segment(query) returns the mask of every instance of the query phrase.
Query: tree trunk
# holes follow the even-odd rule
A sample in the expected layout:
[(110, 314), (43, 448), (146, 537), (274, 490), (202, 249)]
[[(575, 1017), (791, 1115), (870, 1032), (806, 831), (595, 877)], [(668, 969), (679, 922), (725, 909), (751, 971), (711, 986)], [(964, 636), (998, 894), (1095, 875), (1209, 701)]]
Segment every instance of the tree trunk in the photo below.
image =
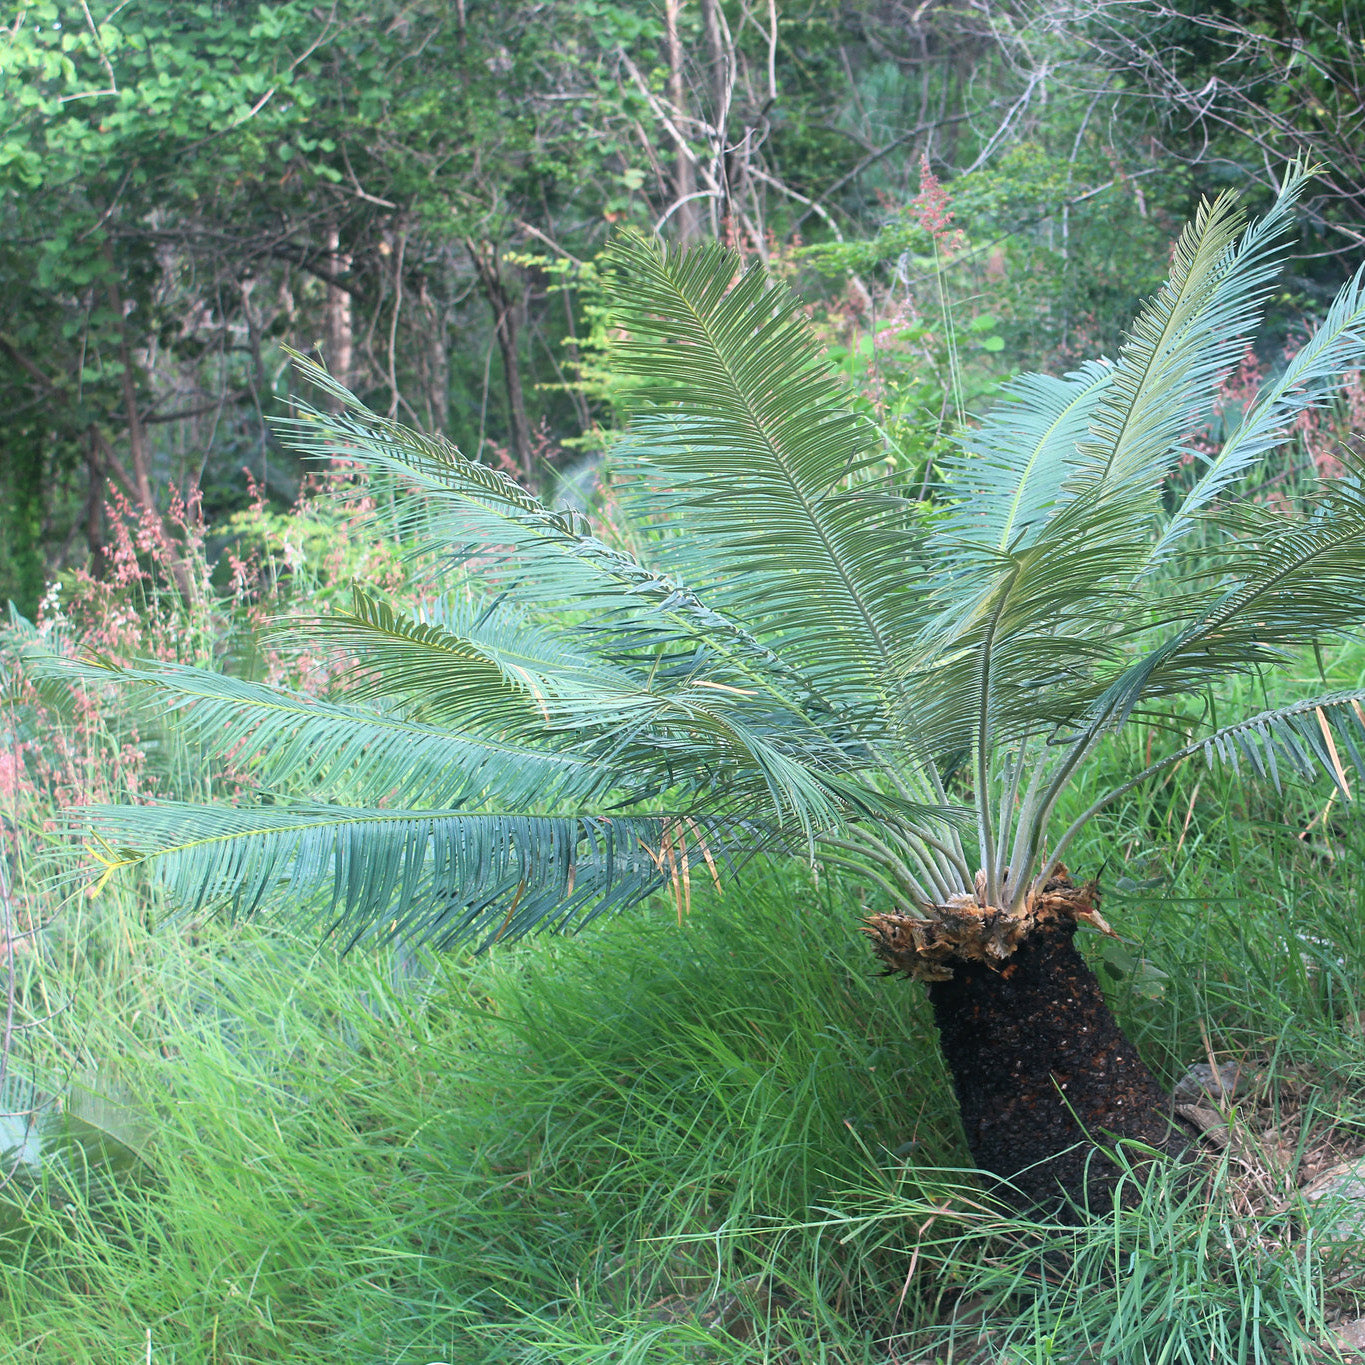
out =
[(514, 456), (526, 487), (534, 491), (538, 482), (520, 371), (515, 303), (503, 283), (497, 248), (492, 242), (476, 243), (467, 239), (467, 249), (477, 272), (494, 318), (494, 330), (503, 362), (504, 382), (509, 414), (509, 427)]
[(727, 138), (730, 98), (730, 67), (722, 27), (722, 16), (718, 8), (719, 0), (701, 0), (700, 11), (711, 86), (711, 120), (715, 138), (712, 154), (713, 177), (720, 198), (712, 200), (712, 233), (717, 240), (724, 240), (724, 226), (731, 213)]
[(1188, 1142), (1172, 1122), (1172, 1104), (1116, 1023), (1095, 976), (1073, 945), (1078, 919), (1098, 919), (1093, 885), (1077, 888), (1059, 876), (1020, 919), (965, 903), (944, 908), (940, 920), (926, 921), (895, 915), (873, 915), (866, 930), (889, 969), (926, 980), (944, 1055), (951, 1074), (971, 1155), (980, 1169), (1010, 1182), (1030, 1206), (1102, 1208), (1113, 1193), (1121, 1168), (1098, 1149), (1125, 1139), (1173, 1156), (1183, 1151)]
[[(691, 246), (699, 238), (699, 222), (695, 198), (696, 186), (695, 170), (692, 159), (683, 148), (678, 148), (675, 162), (674, 193), (676, 239), (681, 246)], [(686, 131), (688, 114), (684, 78), (684, 61), (679, 29), (682, 0), (666, 0), (665, 7), (666, 52), (669, 72), (667, 91), (676, 114), (676, 124), (680, 130)]]
[[(336, 284), (330, 282), (326, 285), (325, 310), (326, 364), (331, 375), (344, 387), (350, 388), (353, 367), (354, 337), (351, 294)], [(339, 225), (333, 221), (325, 230), (325, 268), (332, 280), (338, 279), (351, 269), (352, 257), (341, 249)], [(329, 398), (328, 405), (339, 410), (339, 401)]]
[(417, 356), (418, 382), (423, 402), (427, 431), (445, 435), (449, 424), (449, 391), (450, 379), (445, 314), (429, 292), (427, 282), (422, 280), (417, 301), (423, 323), (423, 341)]

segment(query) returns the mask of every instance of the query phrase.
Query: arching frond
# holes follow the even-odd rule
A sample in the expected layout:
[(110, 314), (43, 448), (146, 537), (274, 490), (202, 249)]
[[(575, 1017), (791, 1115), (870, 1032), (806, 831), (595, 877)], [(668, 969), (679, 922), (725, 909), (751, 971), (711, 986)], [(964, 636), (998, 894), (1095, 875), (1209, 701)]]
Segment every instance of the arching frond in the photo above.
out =
[[(495, 800), (516, 805), (567, 799), (590, 799), (612, 788), (629, 790), (632, 773), (609, 774), (582, 756), (414, 722), (399, 715), (326, 702), (316, 697), (229, 677), (208, 670), (163, 663), (129, 667), (54, 661), (61, 674), (99, 684), (124, 683), (133, 705), (172, 722), (194, 740), (208, 760), (229, 760), (268, 788), (287, 790), (298, 785), (320, 794), (369, 792), (392, 801), (467, 806)], [(646, 788), (651, 774), (641, 770), (632, 782)]]
[(945, 491), (953, 501), (947, 513), (936, 525), (932, 539), (932, 552), (955, 577), (969, 577), (982, 567), (981, 555), (999, 556), (1027, 548), (1032, 534), (1069, 494), (1066, 481), (1078, 466), (1077, 446), (1088, 436), (1095, 411), (1113, 377), (1113, 366), (1092, 360), (1064, 378), (1036, 374), (1024, 375), (1004, 387), (999, 402), (978, 427), (959, 436), (961, 453), (948, 458), (943, 465)]
[(871, 429), (845, 406), (842, 394), (796, 315), (796, 303), (782, 284), (772, 285), (757, 266), (744, 270), (735, 254), (712, 246), (683, 254), (627, 235), (615, 247), (617, 317), (630, 336), (614, 353), (625, 370), (647, 380), (654, 407), (635, 416), (636, 442), (625, 451), (646, 456), (655, 476), (642, 481), (646, 497), (660, 489), (661, 502), (685, 523), (686, 535), (666, 542), (670, 565), (682, 567), (701, 592), (751, 624), (758, 635), (818, 678), (823, 693), (875, 692), (883, 668), (912, 618), (921, 582), (910, 556), (915, 537), (911, 503), (857, 477), (873, 451)]
[(1117, 489), (1138, 495), (1171, 467), (1183, 446), (1183, 435), (1210, 410), (1215, 396), (1213, 379), (1236, 365), (1278, 269), (1276, 247), (1292, 226), (1292, 210), (1311, 172), (1305, 162), (1293, 163), (1271, 211), (1240, 234), (1242, 215), (1231, 192), (1202, 205), (1177, 242), (1168, 279), (1137, 316), (1116, 365), (1113, 382), (1097, 412), (1091, 439), (1080, 448), (1086, 464), (1074, 482), (1078, 497)]
[[(1321, 695), (1255, 714), (1193, 740), (1109, 791), (1078, 816), (1060, 837), (1039, 877), (1046, 877), (1090, 819), (1115, 799), (1183, 760), (1202, 753), (1208, 763), (1223, 762), (1237, 771), (1243, 761), (1256, 777), (1272, 782), (1278, 792), (1284, 774), (1309, 780), (1326, 775), (1345, 798), (1353, 800), (1365, 775), (1365, 687)], [(1356, 789), (1351, 786), (1350, 770), (1356, 774)]]
[(775, 842), (773, 832), (728, 822), (723, 831), (696, 817), (542, 816), (431, 811), (387, 811), (318, 806), (229, 807), (169, 803), (138, 807), (85, 807), (70, 813), (107, 872), (143, 866), (155, 872), (174, 901), (192, 913), (220, 908), (234, 915), (287, 904), (291, 914), (309, 913), (345, 944), (367, 937), (395, 937), (444, 944), (471, 937), (487, 942), (541, 929), (574, 929), (607, 911), (635, 904), (671, 879), (666, 843), (690, 845), (699, 864), (703, 845), (714, 863), (742, 859)]
[(399, 715), (349, 707), (184, 666), (157, 664), (128, 668), (59, 662), (64, 674), (129, 684), (152, 713), (170, 717), (213, 758), (230, 759), (273, 790), (303, 789), (348, 800), (368, 793), (396, 803), (443, 802), (475, 810), (493, 804), (530, 811), (566, 802), (598, 802), (604, 809), (673, 793), (700, 816), (741, 809), (775, 827), (791, 825), (813, 838), (815, 832), (840, 825), (844, 811), (930, 813), (930, 809), (867, 785), (856, 776), (867, 762), (833, 747), (822, 734), (773, 717), (749, 698), (706, 687), (703, 682), (677, 698), (651, 699), (653, 710), (636, 724), (600, 725), (569, 735), (548, 725), (542, 737), (560, 741), (560, 747), (536, 747), (411, 721)]
[(1325, 317), (1278, 378), (1264, 387), (1184, 498), (1151, 553), (1152, 563), (1161, 563), (1193, 526), (1201, 512), (1260, 459), (1282, 442), (1297, 415), (1322, 403), (1327, 382), (1365, 358), (1365, 266), (1341, 288)]
[[(509, 633), (489, 632), (487, 620), (449, 623), (467, 631), (458, 636), (443, 626), (415, 622), (360, 592), (353, 611), (311, 625), (310, 637), (354, 651), (360, 661), (351, 680), (360, 699), (396, 700), (427, 725), (459, 725), (463, 731), (545, 739), (597, 770), (630, 773), (625, 790), (658, 792), (683, 787), (706, 807), (705, 788), (727, 801), (739, 790), (754, 798), (766, 789), (771, 819), (792, 820), (807, 830), (839, 823), (841, 806), (858, 785), (836, 785), (873, 765), (856, 729), (815, 724), (805, 713), (757, 689), (740, 687), (714, 656), (693, 656), (648, 679), (554, 643), (542, 630), (518, 621)], [(862, 802), (878, 799), (868, 790)]]
[(576, 720), (600, 724), (610, 717), (658, 707), (644, 677), (573, 647), (567, 631), (552, 632), (501, 602), (439, 603), (425, 610), (426, 621), (398, 611), (357, 587), (351, 610), (289, 627), (303, 632), (311, 642), (343, 651), (354, 660), (345, 678), (346, 692), (359, 701), (390, 700), (433, 724), (496, 731), (505, 735), (542, 734), (557, 726), (571, 728)]
[[(1135, 623), (1146, 607), (1131, 591), (1132, 578), (1151, 562), (1150, 520), (1157, 511), (1158, 488), (1181, 452), (1183, 437), (1213, 402), (1215, 376), (1235, 363), (1277, 269), (1273, 252), (1292, 223), (1292, 209), (1307, 177), (1307, 167), (1295, 163), (1271, 212), (1239, 234), (1241, 218), (1231, 194), (1203, 207), (1177, 243), (1168, 280), (1138, 316), (1116, 365), (1091, 364), (1064, 380), (1031, 375), (1007, 388), (1005, 402), (976, 430), (960, 438), (964, 454), (947, 464), (958, 500), (937, 531), (932, 547), (949, 571), (932, 593), (940, 613), (921, 641), (944, 640), (1001, 610), (997, 595), (1007, 589), (1024, 608), (1021, 629), (1055, 637), (1102, 634), (1104, 626), (1123, 627), (1114, 606), (1129, 603)], [(1020, 551), (1044, 549), (1030, 565), (1019, 560)]]
[(1272, 781), (1278, 791), (1281, 769), (1310, 780), (1325, 774), (1348, 800), (1353, 796), (1347, 771), (1352, 768), (1359, 777), (1365, 777), (1365, 690), (1354, 690), (1311, 699), (1277, 710), (1264, 712), (1214, 733), (1203, 741), (1202, 748), (1208, 762), (1223, 761), (1236, 769), (1243, 758), (1257, 776)]
[(1091, 724), (1096, 732), (1123, 721), (1140, 698), (1203, 690), (1217, 677), (1246, 671), (1257, 664), (1279, 662), (1280, 648), (1359, 628), (1365, 613), (1361, 587), (1365, 580), (1365, 495), (1359, 477), (1340, 484), (1307, 518), (1300, 520), (1250, 504), (1226, 515), (1235, 532), (1222, 562), (1232, 582), (1216, 593), (1186, 599), (1194, 619), (1176, 634), (1130, 664), (1096, 703)]
[(286, 440), (309, 455), (346, 459), (396, 476), (406, 491), (396, 513), (388, 510), (422, 552), (436, 555), (448, 568), (474, 571), (487, 588), (541, 612), (568, 611), (593, 614), (602, 627), (628, 634), (636, 649), (675, 647), (680, 638), (713, 651), (754, 685), (792, 698), (818, 695), (813, 681), (734, 620), (704, 603), (693, 589), (597, 538), (583, 514), (569, 508), (551, 510), (504, 474), (468, 460), (444, 438), (427, 436), (366, 411), (356, 398), (313, 363), (300, 359), (300, 369), (342, 406), (337, 413), (302, 407), (302, 416), (279, 423)]

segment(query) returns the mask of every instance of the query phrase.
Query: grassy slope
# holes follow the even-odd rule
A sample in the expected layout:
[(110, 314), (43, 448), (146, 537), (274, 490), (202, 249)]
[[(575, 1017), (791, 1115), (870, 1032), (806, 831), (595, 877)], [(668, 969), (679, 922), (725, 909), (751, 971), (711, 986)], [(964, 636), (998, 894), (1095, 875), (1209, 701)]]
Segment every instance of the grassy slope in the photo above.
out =
[[(109, 1065), (157, 1116), (146, 1181), (94, 1200), (55, 1192), (3, 1252), (10, 1268), (0, 1292), (0, 1350), (8, 1360), (215, 1362), (642, 1361), (886, 1361), (885, 1334), (958, 1321), (902, 1343), (900, 1359), (946, 1359), (951, 1330), (960, 1360), (984, 1309), (993, 1330), (985, 1359), (1062, 1361), (1099, 1348), (1105, 1361), (1264, 1359), (1319, 1312), (1324, 1286), (1337, 1302), (1360, 1287), (1348, 1264), (1284, 1251), (1294, 1211), (1249, 1201), (1235, 1161), (1212, 1195), (1157, 1184), (1137, 1213), (1120, 1214), (1082, 1243), (980, 1210), (950, 1167), (962, 1161), (949, 1097), (918, 988), (878, 979), (852, 928), (859, 905), (844, 889), (788, 871), (750, 876), (722, 901), (700, 893), (685, 925), (663, 904), (573, 942), (542, 940), (475, 961), (406, 965), (394, 956), (335, 957), (271, 928), (144, 931), (134, 905), (106, 899), (88, 933), (75, 925), (42, 982), (63, 1013), (27, 1043), (47, 1064)], [(1167, 783), (1110, 813), (1072, 860), (1079, 872), (1105, 867), (1111, 917), (1166, 977), (1101, 970), (1125, 1022), (1168, 1081), (1206, 1047), (1275, 1059), (1281, 1077), (1309, 1076), (1320, 1127), (1364, 1124), (1365, 820), (1337, 804), (1299, 841), (1327, 793), (1275, 797), (1192, 763)], [(1046, 1254), (1063, 1243), (1074, 1258), (1069, 1276)], [(1104, 760), (1116, 770), (1137, 758), (1119, 745)]]
[(848, 1274), (851, 1295), (866, 1277), (857, 1254), (778, 1232), (736, 1239), (715, 1230), (797, 1221), (868, 1167), (868, 1153), (909, 1141), (928, 1166), (954, 1158), (953, 1119), (916, 994), (875, 980), (840, 908), (793, 878), (772, 893), (698, 909), (682, 929), (664, 908), (579, 943), (545, 942), (405, 980), (393, 961), (357, 956), (342, 963), (261, 929), (147, 937), (121, 922), (118, 961), (86, 976), (63, 1024), (90, 1058), (119, 1058), (119, 1080), (157, 1105), (151, 1180), (96, 1209), (51, 1213), (0, 1296), (0, 1339), (40, 1354), (57, 1341), (69, 1360), (141, 1359), (149, 1330), (156, 1360), (502, 1360), (564, 1313), (597, 1320), (748, 1275), (771, 1256), (794, 1278)]

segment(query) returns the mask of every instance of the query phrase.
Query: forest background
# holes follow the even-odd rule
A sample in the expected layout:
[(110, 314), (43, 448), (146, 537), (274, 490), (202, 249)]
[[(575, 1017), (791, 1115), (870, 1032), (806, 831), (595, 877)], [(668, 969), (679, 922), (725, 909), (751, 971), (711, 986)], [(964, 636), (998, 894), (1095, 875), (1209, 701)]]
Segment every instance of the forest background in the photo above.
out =
[(927, 458), (923, 432), (956, 421), (1006, 373), (1062, 367), (1089, 350), (1115, 351), (1122, 321), (1158, 283), (1171, 237), (1202, 196), (1236, 184), (1260, 210), (1284, 158), (1302, 149), (1324, 167), (1302, 220), (1303, 243), (1275, 308), (1276, 336), (1287, 342), (1365, 254), (1365, 138), (1360, 137), (1364, 58), (1353, 4), (1070, 0), (1054, 5), (827, 0), (499, 3), (96, 4), (25, 0), (12, 15), (0, 54), (0, 441), (0, 595), (31, 616), (47, 582), (62, 570), (109, 574), (110, 508), (128, 508), (169, 545), (183, 511), (206, 526), (220, 584), (231, 517), (254, 501), (282, 511), (297, 499), (302, 470), (270, 428), (295, 397), (287, 347), (315, 354), (373, 407), (434, 432), (542, 490), (585, 473), (613, 427), (613, 381), (602, 365), (603, 317), (595, 261), (615, 226), (630, 225), (687, 243), (717, 237), (797, 280), (815, 323), (914, 464)]

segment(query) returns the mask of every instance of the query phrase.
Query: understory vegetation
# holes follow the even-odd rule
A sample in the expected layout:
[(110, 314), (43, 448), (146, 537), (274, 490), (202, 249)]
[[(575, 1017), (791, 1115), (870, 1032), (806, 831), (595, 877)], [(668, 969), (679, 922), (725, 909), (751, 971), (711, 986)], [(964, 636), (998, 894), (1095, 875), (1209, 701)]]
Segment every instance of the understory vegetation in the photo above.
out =
[[(528, 939), (476, 957), (373, 947), (344, 957), (288, 922), (170, 919), (152, 887), (51, 900), (40, 825), (54, 812), (33, 781), (5, 788), (22, 855), (11, 896), (14, 1033), (5, 1086), (27, 1083), (47, 1145), (11, 1145), (3, 1194), (2, 1358), (82, 1361), (683, 1362), (1327, 1360), (1336, 1322), (1360, 1317), (1365, 1298), (1359, 1231), (1346, 1237), (1300, 1189), (1365, 1146), (1365, 821), (1330, 791), (1276, 793), (1195, 759), (1104, 813), (1074, 852), (1073, 865), (1102, 873), (1123, 939), (1085, 938), (1122, 1023), (1167, 1086), (1193, 1061), (1237, 1059), (1251, 1079), (1198, 1180), (1144, 1173), (1142, 1197), (1079, 1230), (1009, 1214), (983, 1197), (968, 1163), (921, 988), (880, 978), (853, 928), (865, 906), (837, 876), (757, 861), (720, 896), (695, 867), (685, 905), (671, 893), (576, 937)], [(148, 784), (194, 794), (203, 775), (172, 745), (141, 736), (142, 768), (118, 768), (130, 745), (112, 710), (93, 705), (46, 718), (110, 796), (136, 799)], [(1103, 750), (1093, 781), (1111, 785), (1173, 739), (1136, 728)], [(126, 586), (165, 627), (181, 649), (197, 640), (176, 599), (146, 579)], [(1365, 652), (1350, 646), (1320, 660), (1328, 685), (1358, 685)], [(63, 698), (24, 686), (9, 722)], [(22, 684), (22, 659), (7, 654), (9, 683)]]
[[(1313, 846), (1235, 797), (1232, 812), (1202, 809), (1164, 887), (1120, 893), (1143, 968), (1115, 982), (1120, 1015), (1169, 1082), (1207, 1047), (1266, 1071), (1206, 1189), (1183, 1189), (1156, 1177), (1144, 1201), (1078, 1232), (994, 1213), (971, 1187), (924, 1005), (912, 989), (875, 979), (847, 927), (857, 906), (797, 875), (758, 878), (719, 904), (701, 892), (682, 926), (667, 905), (574, 942), (536, 941), (467, 964), (382, 954), (345, 958), (267, 926), (150, 931), (135, 904), (106, 902), (41, 975), (42, 999), (62, 1012), (31, 1053), (49, 1079), (89, 1069), (130, 1097), (144, 1144), (138, 1165), (110, 1181), (76, 1163), (48, 1169), (33, 1190), (10, 1180), (0, 1335), (10, 1359), (229, 1361), (866, 1361), (968, 1358), (1019, 1360), (1157, 1359), (1174, 1338), (1180, 1359), (1316, 1360), (1325, 1315), (1359, 1307), (1359, 1248), (1332, 1246), (1293, 1194), (1331, 1147), (1349, 1154), (1365, 1147), (1361, 978), (1365, 840), (1356, 819)], [(1260, 851), (1220, 878), (1206, 868), (1254, 832)], [(1170, 791), (1176, 841), (1197, 777)], [(1262, 1103), (1274, 1112), (1278, 1138), (1251, 1125)], [(1162, 829), (1160, 808), (1127, 814)], [(1327, 858), (1355, 871), (1324, 879)], [(1151, 853), (1130, 870), (1150, 882)]]

